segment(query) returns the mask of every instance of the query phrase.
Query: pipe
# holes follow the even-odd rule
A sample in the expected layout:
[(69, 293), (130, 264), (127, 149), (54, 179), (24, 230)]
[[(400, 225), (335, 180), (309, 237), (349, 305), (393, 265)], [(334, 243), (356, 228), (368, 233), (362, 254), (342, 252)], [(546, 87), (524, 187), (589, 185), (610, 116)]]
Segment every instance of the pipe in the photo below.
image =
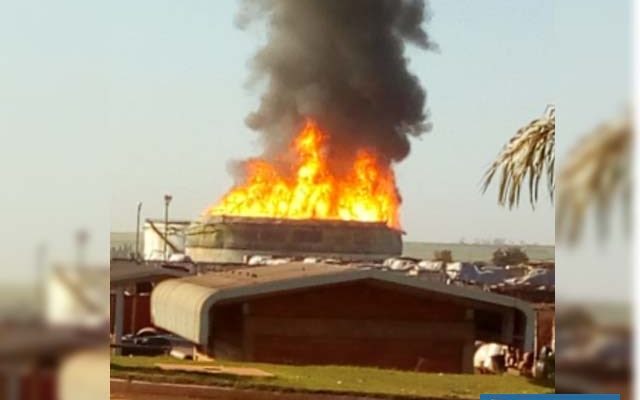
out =
[(165, 203), (164, 228), (164, 234), (165, 238), (163, 248), (164, 260), (167, 261), (168, 256), (167, 252), (168, 230), (169, 219), (168, 218), (168, 213), (169, 205), (172, 199), (172, 196), (168, 194), (165, 194), (164, 199)]
[(140, 223), (141, 211), (142, 205), (143, 203), (139, 201), (137, 204), (137, 212), (136, 229), (135, 250), (135, 256), (136, 260), (140, 260), (140, 255), (139, 244), (140, 238), (139, 240), (140, 232)]

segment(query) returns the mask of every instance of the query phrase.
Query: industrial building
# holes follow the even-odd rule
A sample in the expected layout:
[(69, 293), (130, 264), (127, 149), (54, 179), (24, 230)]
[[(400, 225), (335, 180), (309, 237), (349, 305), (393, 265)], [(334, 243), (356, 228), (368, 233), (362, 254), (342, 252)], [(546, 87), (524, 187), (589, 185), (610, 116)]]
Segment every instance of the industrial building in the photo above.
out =
[(473, 372), (472, 358), (475, 340), (495, 341), (529, 351), (533, 348), (535, 325), (535, 311), (524, 301), (468, 287), (453, 286), (359, 266), (345, 265), (290, 263), (282, 265), (247, 268), (168, 280), (158, 283), (151, 295), (151, 314), (155, 325), (177, 334), (195, 343), (199, 353), (215, 358), (272, 363), (360, 365), (439, 372)]
[(313, 257), (335, 258), (353, 260), (383, 260), (387, 258), (402, 255), (402, 232), (388, 227), (385, 223), (324, 220), (300, 220), (265, 218), (216, 216), (192, 223), (186, 231), (186, 254), (193, 260), (197, 262), (242, 263), (248, 256), (257, 255)]

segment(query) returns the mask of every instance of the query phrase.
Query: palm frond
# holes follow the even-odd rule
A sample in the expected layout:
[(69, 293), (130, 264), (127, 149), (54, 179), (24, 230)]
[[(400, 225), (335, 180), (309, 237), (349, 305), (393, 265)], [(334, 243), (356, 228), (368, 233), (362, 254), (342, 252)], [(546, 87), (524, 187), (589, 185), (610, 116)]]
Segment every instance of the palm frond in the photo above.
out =
[(593, 205), (597, 218), (597, 226), (601, 235), (608, 231), (608, 218), (613, 201), (619, 194), (622, 199), (625, 213), (628, 217), (631, 188), (631, 171), (632, 124), (630, 116), (626, 115), (600, 126), (582, 140), (570, 153), (560, 169), (558, 180), (558, 198), (556, 212), (556, 230), (558, 238), (573, 243), (579, 239), (587, 212)]
[(548, 191), (552, 201), (555, 188), (554, 174), (555, 154), (555, 105), (549, 105), (542, 117), (533, 121), (519, 130), (504, 147), (496, 159), (484, 174), (482, 187), (482, 191), (486, 192), (495, 176), (500, 173), (498, 192), (498, 204), (507, 205), (511, 208), (518, 205), (520, 200), (520, 193), (524, 185), (528, 186), (530, 204), (534, 207), (538, 200), (540, 179), (543, 175), (547, 176)]

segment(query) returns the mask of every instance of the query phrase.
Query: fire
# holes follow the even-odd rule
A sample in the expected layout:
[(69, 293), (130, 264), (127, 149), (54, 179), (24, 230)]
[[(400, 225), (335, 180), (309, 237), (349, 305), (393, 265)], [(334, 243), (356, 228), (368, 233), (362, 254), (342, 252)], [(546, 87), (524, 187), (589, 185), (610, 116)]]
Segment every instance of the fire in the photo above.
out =
[(283, 171), (274, 164), (262, 159), (255, 159), (248, 162), (245, 182), (231, 189), (218, 203), (207, 210), (206, 215), (220, 215), (298, 219), (329, 219), (370, 222), (384, 222), (392, 228), (400, 228), (398, 214), (400, 199), (397, 192), (394, 173), (387, 164), (380, 163), (374, 152), (364, 149), (357, 151), (346, 173), (338, 173), (332, 169), (326, 155), (327, 137), (312, 120), (308, 120), (302, 129), (290, 144), (290, 150), (294, 160), (289, 171)]

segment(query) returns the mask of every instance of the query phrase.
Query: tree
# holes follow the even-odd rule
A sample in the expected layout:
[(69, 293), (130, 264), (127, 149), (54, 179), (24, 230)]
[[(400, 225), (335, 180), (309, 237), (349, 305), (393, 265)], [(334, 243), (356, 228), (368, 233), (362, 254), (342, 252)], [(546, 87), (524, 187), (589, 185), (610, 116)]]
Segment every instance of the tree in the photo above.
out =
[(434, 253), (433, 257), (433, 261), (440, 261), (444, 262), (449, 263), (453, 261), (452, 253), (451, 250), (446, 249), (443, 249), (439, 250), (435, 250)]
[[(599, 126), (582, 140), (578, 144), (567, 156), (559, 172), (556, 217), (557, 237), (573, 243), (579, 238), (588, 209), (593, 205), (595, 209), (601, 234), (607, 231), (607, 219), (611, 205), (617, 194), (621, 195), (626, 217), (629, 213), (629, 203), (631, 195), (631, 178), (630, 171), (633, 128), (630, 116), (626, 114), (620, 117), (609, 121)], [(500, 205), (507, 205), (511, 208), (519, 204), (520, 192), (524, 181), (528, 179), (530, 201), (533, 207), (538, 199), (538, 188), (541, 177), (546, 174), (549, 194), (552, 202), (554, 198), (555, 186), (554, 168), (555, 164), (555, 105), (549, 105), (543, 116), (520, 129), (503, 149), (484, 175), (482, 191), (486, 192), (496, 174), (501, 171), (498, 201)]]
[(597, 222), (601, 234), (608, 230), (607, 218), (612, 204), (617, 195), (621, 196), (625, 216), (629, 215), (629, 205), (631, 194), (631, 176), (632, 122), (628, 114), (601, 125), (579, 142), (568, 155), (559, 172), (558, 185), (556, 230), (559, 237), (573, 243), (579, 238), (588, 208), (593, 206), (598, 217)]
[(492, 261), (494, 265), (499, 266), (518, 265), (523, 263), (527, 263), (529, 259), (527, 255), (521, 248), (517, 247), (509, 247), (505, 248), (499, 248), (495, 250), (492, 257)]
[(496, 174), (501, 171), (498, 194), (498, 203), (503, 206), (508, 205), (510, 209), (519, 204), (521, 188), (528, 179), (529, 199), (532, 206), (538, 201), (539, 184), (542, 176), (546, 175), (548, 191), (552, 202), (555, 187), (554, 178), (555, 150), (555, 105), (549, 105), (542, 117), (533, 121), (518, 131), (503, 148), (499, 155), (486, 172), (483, 179), (482, 191), (486, 192)]

